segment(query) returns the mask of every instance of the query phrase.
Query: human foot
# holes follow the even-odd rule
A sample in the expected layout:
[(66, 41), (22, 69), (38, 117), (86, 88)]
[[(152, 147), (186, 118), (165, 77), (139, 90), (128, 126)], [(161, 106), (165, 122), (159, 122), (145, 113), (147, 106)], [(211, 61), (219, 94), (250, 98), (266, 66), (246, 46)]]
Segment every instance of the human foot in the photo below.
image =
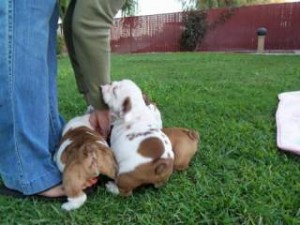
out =
[(38, 195), (51, 198), (60, 197), (64, 197), (65, 195), (66, 197), (65, 192), (62, 185), (59, 185), (55, 186), (45, 191), (38, 194)]
[[(63, 185), (57, 185), (45, 191), (38, 194), (38, 195), (51, 198), (61, 197), (65, 197), (66, 195), (64, 190)], [(94, 177), (96, 178), (91, 179), (88, 181), (86, 183), (84, 187), (84, 189), (85, 189), (89, 188), (93, 186), (97, 183), (98, 179), (98, 177)]]

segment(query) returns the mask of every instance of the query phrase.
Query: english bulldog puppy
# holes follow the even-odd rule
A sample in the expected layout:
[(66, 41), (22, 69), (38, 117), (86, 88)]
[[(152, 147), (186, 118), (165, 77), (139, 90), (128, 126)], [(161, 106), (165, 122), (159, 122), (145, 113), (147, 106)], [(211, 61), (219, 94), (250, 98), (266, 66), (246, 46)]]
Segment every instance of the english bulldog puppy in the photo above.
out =
[(184, 128), (181, 128), (176, 127), (172, 128), (163, 128), (162, 130), (168, 137), (170, 139), (175, 156), (174, 163), (174, 170), (183, 170), (187, 168), (192, 158), (196, 152), (198, 148), (199, 137), (199, 133), (196, 131)]
[(89, 121), (89, 114), (87, 114), (82, 116), (76, 117), (67, 123), (64, 128), (60, 145), (54, 156), (54, 159), (59, 169), (63, 174), (63, 186), (68, 199), (68, 201), (62, 205), (62, 208), (68, 211), (81, 207), (87, 199), (87, 197), (83, 190), (97, 181), (94, 180), (101, 174), (102, 174), (114, 179), (117, 172), (117, 165), (113, 153), (102, 136), (93, 129)]
[(111, 182), (106, 185), (108, 190), (116, 194), (120, 194), (124, 196), (131, 195), (133, 190), (138, 187), (145, 184), (153, 184), (156, 188), (167, 182), (173, 171), (174, 154), (172, 148), (169, 138), (162, 132), (153, 114), (148, 108), (144, 101), (142, 93), (140, 89), (135, 83), (130, 80), (117, 81), (101, 87), (104, 101), (106, 102), (115, 118), (113, 124), (111, 136), (111, 147), (115, 155), (119, 168), (115, 183)]

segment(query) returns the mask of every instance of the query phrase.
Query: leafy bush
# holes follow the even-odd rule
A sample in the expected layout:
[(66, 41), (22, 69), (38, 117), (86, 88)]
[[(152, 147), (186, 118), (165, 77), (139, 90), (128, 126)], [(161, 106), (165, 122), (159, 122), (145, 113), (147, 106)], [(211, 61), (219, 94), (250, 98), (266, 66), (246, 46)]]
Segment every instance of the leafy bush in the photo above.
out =
[(192, 11), (185, 12), (183, 16), (183, 23), (185, 28), (182, 34), (181, 40), (181, 44), (182, 50), (187, 51), (192, 51), (196, 49), (198, 44), (199, 45), (200, 45), (206, 33), (208, 27), (206, 19), (207, 17), (207, 13), (206, 11), (202, 11), (190, 10)]
[(201, 10), (193, 10), (185, 12), (183, 16), (183, 24), (185, 28), (182, 34), (181, 41), (181, 47), (183, 51), (193, 51), (198, 49), (202, 42), (208, 30), (214, 30), (217, 26), (221, 26), (229, 20), (235, 15), (236, 8), (231, 7), (227, 7), (222, 11), (220, 13), (217, 19), (216, 19), (210, 23), (207, 22), (207, 11)]

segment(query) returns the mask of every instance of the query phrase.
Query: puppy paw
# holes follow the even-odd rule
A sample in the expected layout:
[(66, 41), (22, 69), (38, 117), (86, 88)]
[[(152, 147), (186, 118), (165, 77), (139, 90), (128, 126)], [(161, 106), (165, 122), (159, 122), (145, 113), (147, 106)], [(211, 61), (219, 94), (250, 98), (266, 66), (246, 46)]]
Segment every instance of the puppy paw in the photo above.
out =
[(118, 186), (113, 182), (112, 181), (108, 181), (110, 182), (106, 183), (106, 187), (107, 191), (108, 191), (113, 194), (118, 195), (120, 193), (119, 190)]
[(63, 209), (67, 211), (70, 211), (78, 208), (80, 208), (76, 206), (71, 202), (65, 202), (67, 203), (63, 203), (61, 207)]
[(67, 202), (63, 204), (62, 204), (61, 208), (67, 211), (69, 211), (74, 210), (79, 208), (83, 205), (87, 198), (86, 194), (84, 194), (80, 196), (75, 198), (68, 198), (68, 202)]

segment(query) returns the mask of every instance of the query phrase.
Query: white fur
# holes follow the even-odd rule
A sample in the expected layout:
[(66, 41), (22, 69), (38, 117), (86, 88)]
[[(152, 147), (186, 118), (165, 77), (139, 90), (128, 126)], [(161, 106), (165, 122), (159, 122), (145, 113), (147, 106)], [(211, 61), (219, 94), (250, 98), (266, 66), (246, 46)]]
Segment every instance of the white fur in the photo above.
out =
[[(129, 80), (125, 80), (121, 81), (116, 81), (109, 85), (102, 86), (102, 91), (104, 100), (108, 105), (113, 115), (116, 115), (111, 135), (111, 147), (114, 153), (119, 166), (119, 170), (118, 173), (120, 174), (132, 171), (139, 165), (149, 162), (154, 159), (142, 156), (137, 152), (141, 142), (147, 138), (152, 137), (156, 137), (160, 139), (165, 146), (165, 151), (161, 158), (170, 158), (174, 159), (174, 153), (173, 153), (170, 141), (163, 133), (160, 129), (161, 123), (156, 117), (151, 108), (149, 109), (146, 105), (143, 98), (142, 93), (138, 86)], [(124, 114), (123, 109), (123, 103), (127, 97), (130, 97), (131, 105), (131, 110)], [(136, 136), (130, 141), (128, 137), (136, 135), (137, 134), (146, 134), (142, 135)]]
[(84, 114), (86, 115), (76, 117), (70, 120), (65, 126), (63, 130), (62, 136), (63, 135), (68, 131), (68, 130), (80, 127), (82, 126), (87, 127), (93, 130), (93, 128), (90, 123), (89, 121), (90, 115), (91, 114)]
[(119, 190), (118, 187), (114, 182), (110, 181), (106, 183), (106, 190), (113, 194), (117, 195), (119, 194)]
[(68, 200), (69, 201), (61, 205), (62, 209), (69, 211), (80, 208), (84, 203), (87, 199), (87, 195), (85, 193), (80, 196), (75, 198), (70, 198), (69, 196)]
[[(173, 156), (173, 152), (171, 148), (171, 144), (169, 140), (161, 131), (157, 129), (151, 134), (144, 136), (135, 137), (133, 141), (128, 141), (128, 135), (132, 135), (136, 133), (145, 133), (149, 130), (148, 126), (138, 123), (133, 125), (129, 131), (125, 126), (120, 124), (114, 127), (112, 131), (111, 138), (111, 147), (113, 150), (119, 166), (119, 174), (129, 172), (134, 170), (138, 166), (142, 164), (150, 162), (153, 159), (151, 158), (144, 157), (137, 153), (138, 148), (140, 144), (145, 138), (154, 137), (161, 139), (163, 143), (168, 143), (164, 146), (166, 150), (162, 156), (162, 158), (168, 158), (168, 153), (170, 153), (169, 155)], [(128, 151), (125, 150), (128, 149)]]
[(54, 160), (56, 163), (61, 173), (62, 171), (63, 173), (63, 171), (65, 167), (66, 166), (62, 163), (61, 158), (61, 156), (64, 150), (72, 143), (70, 139), (65, 140), (63, 143), (62, 143), (57, 151), (54, 155)]
[(155, 125), (158, 129), (162, 129), (163, 125), (162, 124), (161, 114), (158, 108), (154, 104), (150, 104), (147, 106), (150, 111), (150, 113), (151, 111), (154, 117), (156, 122)]

